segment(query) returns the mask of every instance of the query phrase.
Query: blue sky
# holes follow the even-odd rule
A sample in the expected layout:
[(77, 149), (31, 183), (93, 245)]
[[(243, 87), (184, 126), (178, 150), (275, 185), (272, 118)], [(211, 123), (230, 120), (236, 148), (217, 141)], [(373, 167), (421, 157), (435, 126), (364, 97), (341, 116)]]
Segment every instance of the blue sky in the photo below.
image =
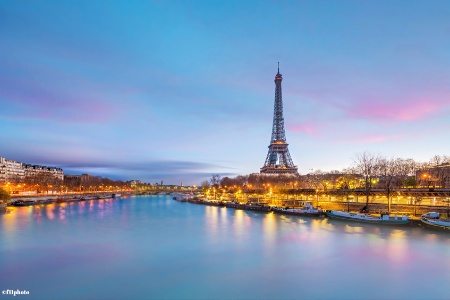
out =
[(450, 2), (446, 1), (61, 1), (0, 1), (0, 156), (24, 162), (61, 166), (67, 174), (88, 173), (119, 179), (140, 179), (150, 182), (196, 184), (216, 173), (230, 176), (258, 172), (265, 159), (270, 141), (275, 86), (273, 82), (278, 60), (283, 78), (283, 96), (286, 134), (292, 158), (303, 175), (311, 169), (333, 170), (350, 166), (355, 153), (368, 151), (390, 156), (426, 161), (436, 154), (450, 154), (450, 141), (447, 137), (450, 120)]

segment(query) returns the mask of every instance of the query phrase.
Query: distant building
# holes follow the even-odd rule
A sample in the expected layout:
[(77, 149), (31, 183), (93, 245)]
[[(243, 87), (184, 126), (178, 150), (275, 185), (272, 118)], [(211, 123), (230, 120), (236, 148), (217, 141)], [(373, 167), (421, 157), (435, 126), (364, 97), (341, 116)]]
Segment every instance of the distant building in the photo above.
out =
[(63, 170), (60, 168), (44, 166), (27, 164), (20, 162), (9, 160), (3, 157), (0, 157), (0, 182), (24, 182), (27, 177), (35, 177), (39, 175), (49, 175), (54, 178), (58, 180), (63, 180), (64, 176)]
[(450, 163), (444, 163), (439, 165), (419, 170), (416, 171), (416, 181), (418, 185), (422, 187), (445, 188), (450, 188)]
[(33, 177), (41, 175), (48, 175), (58, 180), (63, 180), (64, 178), (64, 174), (62, 169), (60, 168), (43, 166), (39, 165), (23, 164), (23, 166), (25, 173), (25, 178), (29, 177)]
[(132, 185), (141, 185), (144, 183), (140, 180), (132, 180), (125, 182), (128, 183)]
[(20, 162), (15, 161), (6, 159), (4, 157), (0, 157), (0, 182), (21, 182), (24, 180), (25, 176), (25, 170), (24, 172), (23, 164)]
[(63, 176), (64, 185), (71, 188), (78, 187), (79, 187), (84, 183), (89, 182), (92, 177), (93, 176), (89, 174), (75, 175), (66, 175), (68, 174), (64, 175)]

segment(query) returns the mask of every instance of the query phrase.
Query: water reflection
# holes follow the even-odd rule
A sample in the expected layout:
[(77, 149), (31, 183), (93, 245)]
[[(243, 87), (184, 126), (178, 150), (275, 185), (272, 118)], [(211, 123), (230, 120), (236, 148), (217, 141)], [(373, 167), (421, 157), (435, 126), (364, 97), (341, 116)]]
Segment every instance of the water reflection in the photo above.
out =
[(445, 299), (443, 292), (450, 277), (450, 236), (416, 228), (387, 227), (330, 220), (323, 218), (311, 218), (247, 211), (177, 202), (164, 197), (134, 197), (127, 201), (107, 200), (49, 204), (32, 207), (18, 207), (0, 216), (0, 276), (6, 285), (19, 282), (31, 290), (37, 299), (57, 298), (72, 299), (86, 298), (125, 299), (131, 297), (126, 291), (132, 290), (143, 299), (151, 292), (152, 298), (179, 299), (191, 298), (208, 299), (220, 297), (224, 299), (327, 299), (331, 298), (360, 299), (390, 298), (399, 299)]
[(0, 214), (0, 220), (2, 224), (1, 228), (8, 233), (14, 232), (16, 231), (17, 223), (17, 217), (13, 209), (9, 208), (6, 211)]
[(364, 228), (360, 226), (356, 226), (346, 225), (344, 230), (346, 231), (344, 232), (353, 233), (362, 233), (364, 232)]
[(233, 212), (230, 214), (232, 217), (232, 225), (233, 233), (235, 240), (236, 245), (241, 245), (245, 238), (246, 229), (247, 229), (245, 224), (246, 222), (245, 217), (246, 219), (246, 215), (243, 210), (242, 210), (236, 209), (238, 210), (230, 210)]
[(223, 207), (219, 209), (220, 215), (220, 220), (221, 230), (227, 230), (228, 222), (228, 209), (224, 207)]
[[(70, 202), (60, 203), (42, 204), (33, 206), (19, 207), (8, 207), (7, 211), (2, 213), (0, 217), (0, 221), (4, 230), (9, 231), (16, 231), (29, 226), (34, 223), (40, 224), (47, 221), (57, 220), (64, 223), (69, 218), (75, 218), (77, 215), (82, 216), (88, 213), (94, 213), (96, 217), (102, 217), (112, 214), (113, 205), (112, 200), (102, 200), (98, 201), (92, 200), (91, 201), (79, 202)], [(31, 219), (34, 222), (30, 222)], [(18, 225), (23, 227), (17, 227)]]
[(277, 225), (278, 219), (275, 215), (274, 213), (268, 213), (263, 217), (262, 222), (262, 233), (264, 238), (265, 246), (266, 250), (271, 251), (276, 244), (277, 238)]
[(55, 218), (55, 211), (54, 213), (55, 205), (53, 204), (47, 204), (49, 205), (45, 205), (45, 209), (46, 217), (50, 220), (56, 219)]

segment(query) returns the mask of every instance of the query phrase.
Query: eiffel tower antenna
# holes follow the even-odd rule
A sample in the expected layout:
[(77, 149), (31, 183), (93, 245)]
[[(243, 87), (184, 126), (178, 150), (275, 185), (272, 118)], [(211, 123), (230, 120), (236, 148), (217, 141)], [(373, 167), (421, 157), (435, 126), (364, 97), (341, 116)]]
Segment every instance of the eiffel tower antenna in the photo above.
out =
[(264, 166), (260, 169), (260, 173), (267, 174), (291, 174), (298, 175), (298, 168), (294, 165), (289, 152), (285, 134), (283, 113), (282, 92), (281, 81), (282, 83), (282, 75), (279, 71), (279, 61), (278, 64), (278, 72), (275, 77), (275, 97), (274, 110), (272, 134), (268, 152)]

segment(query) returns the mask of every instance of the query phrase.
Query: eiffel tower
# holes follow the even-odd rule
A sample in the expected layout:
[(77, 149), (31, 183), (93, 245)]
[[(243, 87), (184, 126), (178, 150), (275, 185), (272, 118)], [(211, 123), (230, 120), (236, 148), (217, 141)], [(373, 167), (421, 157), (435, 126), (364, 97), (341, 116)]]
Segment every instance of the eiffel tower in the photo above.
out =
[(286, 141), (284, 125), (281, 81), (282, 83), (282, 75), (279, 71), (279, 62), (278, 64), (278, 71), (275, 77), (275, 95), (274, 112), (272, 134), (270, 145), (268, 146), (269, 150), (264, 165), (260, 170), (260, 173), (265, 174), (289, 174), (298, 175), (298, 168), (294, 164), (290, 155)]

